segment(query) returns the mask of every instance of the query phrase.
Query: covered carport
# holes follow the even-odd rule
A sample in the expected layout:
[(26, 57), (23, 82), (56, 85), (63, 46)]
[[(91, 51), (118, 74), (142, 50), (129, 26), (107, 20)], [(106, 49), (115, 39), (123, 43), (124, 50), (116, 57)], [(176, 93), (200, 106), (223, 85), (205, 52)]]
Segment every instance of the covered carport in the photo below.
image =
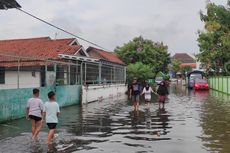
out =
[[(193, 88), (194, 80), (196, 78), (202, 78), (206, 75), (205, 74), (203, 71), (197, 70), (193, 70), (195, 71), (188, 72), (187, 75), (187, 84), (188, 88)], [(192, 76), (194, 77), (191, 77)]]

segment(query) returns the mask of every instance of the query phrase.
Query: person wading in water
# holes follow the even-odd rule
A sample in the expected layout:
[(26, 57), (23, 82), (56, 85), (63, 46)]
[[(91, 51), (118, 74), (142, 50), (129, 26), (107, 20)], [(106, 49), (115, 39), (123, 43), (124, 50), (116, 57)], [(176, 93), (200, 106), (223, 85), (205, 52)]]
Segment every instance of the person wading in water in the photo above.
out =
[(134, 78), (131, 86), (130, 87), (130, 91), (129, 95), (133, 103), (134, 109), (136, 112), (139, 108), (139, 104), (140, 94), (140, 84), (138, 83), (136, 78)]
[(161, 108), (161, 104), (162, 104), (164, 109), (165, 99), (166, 101), (166, 96), (169, 94), (166, 82), (165, 80), (163, 81), (159, 84), (158, 90), (157, 88), (157, 93), (159, 96), (158, 102), (159, 106), (159, 108)]
[(26, 110), (26, 118), (27, 120), (31, 120), (32, 139), (36, 140), (38, 137), (39, 132), (42, 127), (42, 118), (43, 106), (43, 102), (39, 97), (39, 89), (33, 89), (33, 97), (31, 98), (27, 101)]
[(151, 107), (149, 105), (149, 104), (151, 100), (151, 93), (155, 93), (156, 94), (149, 85), (148, 82), (145, 87), (144, 87), (142, 92), (141, 95), (144, 95), (145, 101), (146, 106), (147, 104), (147, 108)]

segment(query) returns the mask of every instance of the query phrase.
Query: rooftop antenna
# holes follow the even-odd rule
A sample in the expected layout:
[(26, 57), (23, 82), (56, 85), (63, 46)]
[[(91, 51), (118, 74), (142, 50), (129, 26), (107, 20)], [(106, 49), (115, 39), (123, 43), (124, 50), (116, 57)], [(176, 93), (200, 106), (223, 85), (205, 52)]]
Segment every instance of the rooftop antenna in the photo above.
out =
[(57, 38), (58, 33), (56, 31), (55, 34), (54, 40), (58, 39)]

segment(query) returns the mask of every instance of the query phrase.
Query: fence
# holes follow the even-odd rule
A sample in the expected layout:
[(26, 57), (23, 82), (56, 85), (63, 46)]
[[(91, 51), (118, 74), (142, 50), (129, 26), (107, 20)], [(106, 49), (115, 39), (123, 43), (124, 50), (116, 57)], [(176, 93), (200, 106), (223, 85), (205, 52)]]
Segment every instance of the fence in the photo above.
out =
[(126, 79), (125, 76), (126, 70), (125, 72), (125, 67), (120, 66), (106, 63), (84, 63), (83, 65), (83, 69), (85, 69), (84, 74), (83, 72), (84, 83), (89, 84), (110, 84), (125, 83)]
[(49, 86), (53, 84), (56, 86), (65, 85), (71, 85), (94, 84), (108, 84), (125, 83), (126, 79), (126, 70), (124, 66), (109, 63), (97, 62), (99, 63), (82, 61), (66, 60), (64, 59), (60, 61), (49, 60), (33, 59), (30, 57), (24, 57), (0, 54), (0, 89), (14, 89), (25, 88), (42, 87)]
[(221, 76), (219, 77), (212, 77), (208, 79), (209, 85), (210, 88), (224, 93), (229, 94), (230, 94), (230, 76)]
[(0, 54), (0, 89), (12, 89), (27, 88), (42, 87), (54, 85), (74, 85), (79, 84), (80, 76), (77, 75), (80, 74), (76, 70), (80, 68), (80, 65), (76, 63), (49, 60), (33, 59), (30, 57), (24, 57), (8, 55), (4, 55)]

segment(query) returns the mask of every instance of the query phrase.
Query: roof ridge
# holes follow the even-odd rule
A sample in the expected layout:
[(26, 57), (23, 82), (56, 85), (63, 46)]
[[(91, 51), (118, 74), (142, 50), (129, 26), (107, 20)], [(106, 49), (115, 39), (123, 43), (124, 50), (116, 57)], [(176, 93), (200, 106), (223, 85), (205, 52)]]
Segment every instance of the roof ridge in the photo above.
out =
[(51, 39), (48, 35), (47, 37), (41, 37), (31, 38), (27, 38), (19, 39), (21, 38), (17, 39), (10, 39), (0, 40), (1, 42), (10, 41), (18, 41), (29, 40), (42, 39), (48, 39), (46, 40)]
[(54, 41), (56, 40), (57, 41), (61, 40), (59, 41), (64, 40), (75, 40), (77, 38), (62, 38), (60, 39), (50, 39)]
[(89, 45), (88, 49), (96, 49), (96, 50), (105, 52), (110, 53), (114, 53), (114, 51), (112, 52), (101, 49), (90, 46)]

